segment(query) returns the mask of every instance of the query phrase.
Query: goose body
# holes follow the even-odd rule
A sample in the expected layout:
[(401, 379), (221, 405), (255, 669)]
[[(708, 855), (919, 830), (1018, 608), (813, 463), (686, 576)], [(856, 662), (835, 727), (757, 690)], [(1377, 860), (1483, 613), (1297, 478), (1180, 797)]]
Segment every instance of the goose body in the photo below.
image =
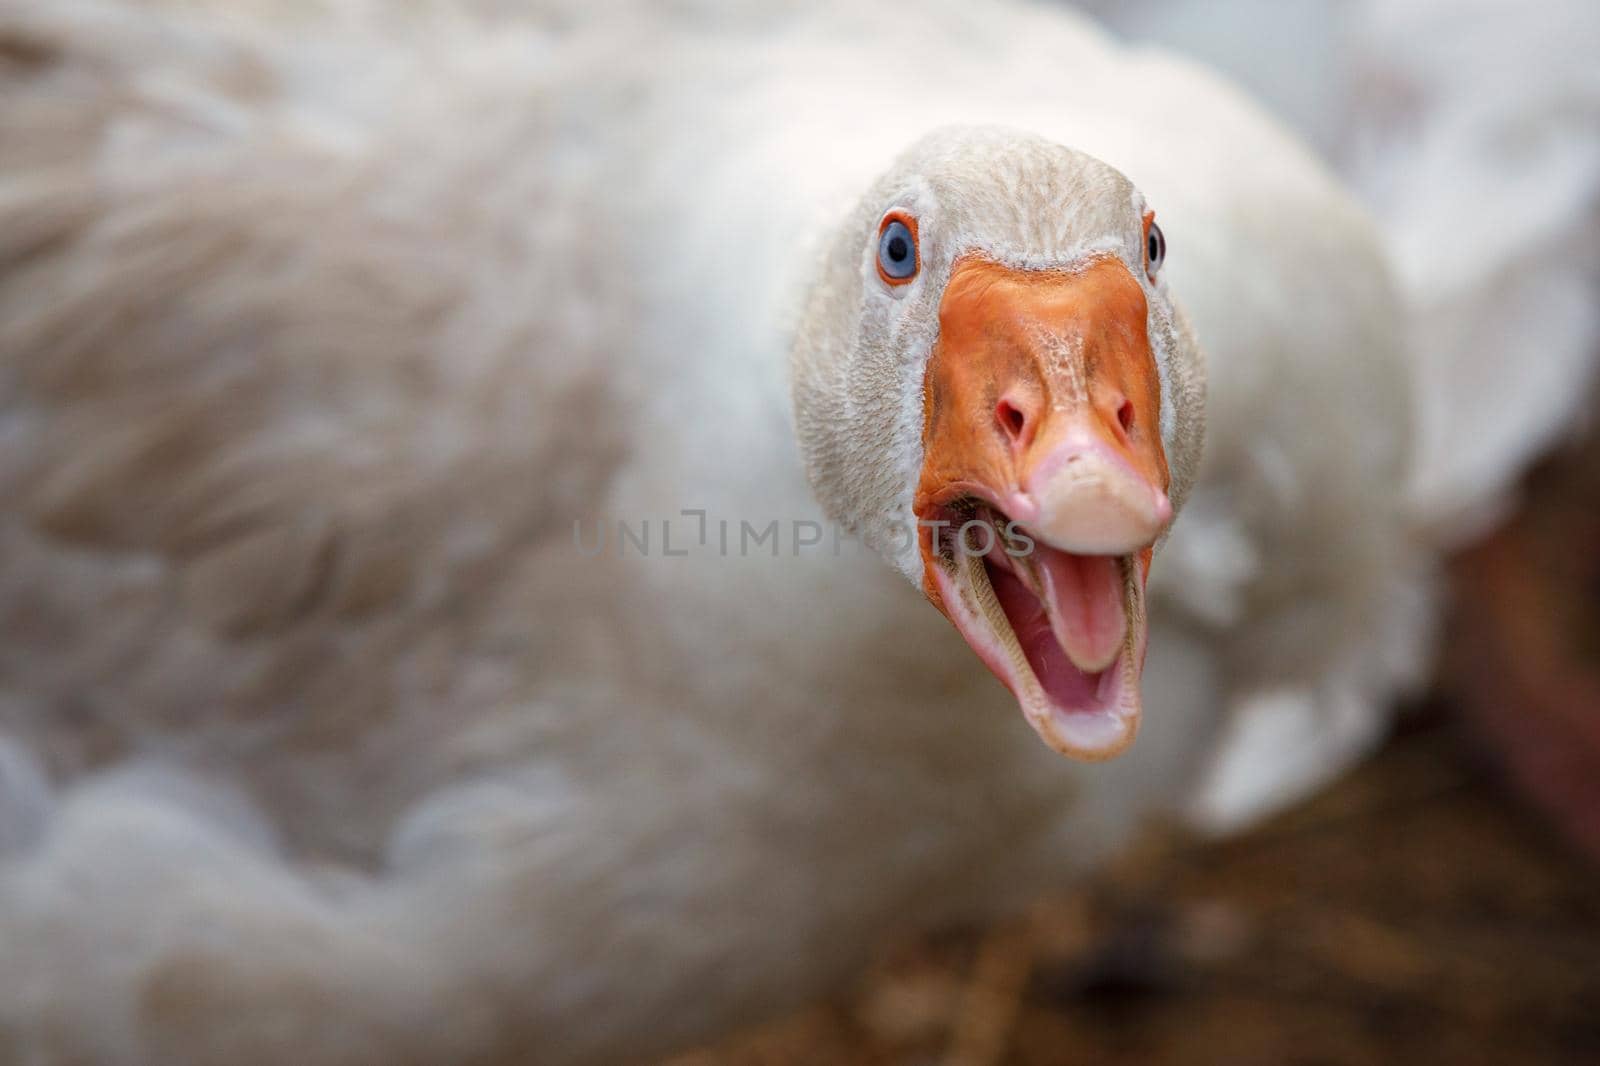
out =
[[(1053, 8), (808, 5), (737, 14), (698, 7), (538, 8), (521, 17), (345, 10), (239, 19), (77, 4), (0, 4), (0, 144), (0, 485), (12, 504), (0, 525), (0, 1030), (33, 1061), (275, 1063), (290, 1032), (297, 1062), (456, 1062), (536, 1047), (538, 1062), (599, 1061), (659, 1050), (790, 1001), (846, 973), (889, 931), (1000, 908), (1093, 865), (1150, 817), (1260, 809), (1371, 739), (1375, 708), (1418, 663), (1425, 561), (1400, 509), (1411, 401), (1397, 300), (1371, 223), (1305, 150), (1223, 82), (1171, 56), (1127, 50)], [(1155, 210), (1173, 251), (1143, 299), (1180, 304), (1206, 353), (1208, 438), (1186, 505), (1150, 567), (1141, 735), (1114, 761), (1086, 766), (1052, 753), (921, 588), (861, 541), (860, 492), (821, 470), (806, 435), (831, 432), (794, 383), (819, 374), (820, 333), (862, 306), (836, 250), (884, 174), (917, 184), (952, 155), (939, 139), (1113, 174)], [(978, 167), (972, 203), (942, 200), (947, 217), (1078, 217), (1046, 189)], [(1232, 720), (1264, 709), (1315, 741), (1242, 761), (1227, 743)], [(920, 440), (844, 449), (848, 476), (901, 491)]]

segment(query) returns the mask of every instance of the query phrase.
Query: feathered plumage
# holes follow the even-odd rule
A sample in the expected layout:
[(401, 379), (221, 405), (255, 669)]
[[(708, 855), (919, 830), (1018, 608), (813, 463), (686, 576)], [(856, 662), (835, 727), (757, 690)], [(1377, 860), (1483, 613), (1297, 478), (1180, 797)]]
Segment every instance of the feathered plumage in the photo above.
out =
[[(1427, 559), (1401, 488), (1413, 412), (1401, 312), (1376, 230), (1330, 175), (1240, 95), (1188, 63), (1119, 46), (1059, 11), (1029, 7), (676, 6), (263, 4), (231, 13), (77, 3), (0, 3), (0, 484), (10, 504), (0, 529), (0, 1044), (42, 1061), (272, 1063), (478, 1061), (514, 1050), (558, 1063), (658, 1050), (795, 997), (847, 971), (878, 936), (952, 914), (994, 909), (1099, 859), (1151, 813), (1197, 811), (1225, 823), (1304, 786), (1375, 736), (1389, 694), (1420, 665)], [(1211, 436), (1196, 490), (1152, 573), (1146, 729), (1131, 753), (1104, 767), (1071, 766), (1044, 750), (950, 628), (882, 561), (852, 542), (800, 551), (801, 523), (823, 524), (792, 429), (788, 357), (832, 235), (879, 173), (928, 128), (972, 121), (1019, 127), (1106, 159), (1156, 203), (1173, 245), (1169, 276), (1209, 354)], [(1219, 744), (1221, 723), (1256, 708), (1302, 728), (1293, 750)]]

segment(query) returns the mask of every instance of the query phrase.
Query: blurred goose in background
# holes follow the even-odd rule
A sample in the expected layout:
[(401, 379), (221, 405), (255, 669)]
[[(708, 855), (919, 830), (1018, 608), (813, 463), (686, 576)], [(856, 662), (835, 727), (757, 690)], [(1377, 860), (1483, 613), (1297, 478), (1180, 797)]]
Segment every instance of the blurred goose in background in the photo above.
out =
[[(0, 3), (0, 485), (12, 504), (0, 525), (0, 1032), (27, 1062), (481, 1062), (514, 1050), (548, 1063), (602, 1061), (661, 1050), (818, 990), (895, 932), (1001, 908), (1094, 865), (1152, 815), (1234, 826), (1313, 786), (1378, 737), (1390, 699), (1424, 664), (1432, 549), (1404, 489), (1414, 410), (1404, 311), (1376, 228), (1321, 164), (1244, 97), (1200, 68), (1165, 54), (1122, 48), (1077, 18), (1040, 6), (679, 5), (110, 5)], [(976, 517), (1001, 534), (979, 551), (959, 527)]]

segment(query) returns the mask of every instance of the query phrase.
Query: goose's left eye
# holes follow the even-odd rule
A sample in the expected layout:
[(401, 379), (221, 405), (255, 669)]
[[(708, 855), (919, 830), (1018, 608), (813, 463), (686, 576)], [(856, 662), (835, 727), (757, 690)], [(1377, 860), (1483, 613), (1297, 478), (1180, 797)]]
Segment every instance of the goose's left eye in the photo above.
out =
[(896, 212), (885, 218), (880, 227), (877, 255), (877, 268), (882, 280), (889, 285), (902, 285), (912, 280), (918, 271), (919, 259), (915, 221), (909, 217)]
[(1149, 277), (1153, 282), (1165, 259), (1166, 244), (1164, 236), (1159, 226), (1152, 219), (1148, 223), (1145, 240), (1146, 246), (1146, 266)]

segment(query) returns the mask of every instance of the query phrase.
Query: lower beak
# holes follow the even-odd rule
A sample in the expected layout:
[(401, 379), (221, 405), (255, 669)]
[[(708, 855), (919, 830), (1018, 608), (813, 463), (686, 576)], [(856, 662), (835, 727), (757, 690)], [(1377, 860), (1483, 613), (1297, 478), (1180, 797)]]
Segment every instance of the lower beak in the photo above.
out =
[(1051, 748), (1076, 758), (1105, 759), (1124, 751), (1136, 734), (1141, 713), (1140, 682), (1146, 646), (1145, 582), (1154, 543), (1171, 519), (1166, 466), (1159, 439), (1159, 381), (1148, 341), (1144, 292), (1120, 260), (1105, 258), (1073, 273), (1019, 271), (977, 258), (957, 262), (940, 307), (940, 339), (930, 359), (927, 378), (923, 466), (913, 506), (921, 525), (926, 593), (956, 625), (976, 653), (1014, 693), (1026, 718)]

